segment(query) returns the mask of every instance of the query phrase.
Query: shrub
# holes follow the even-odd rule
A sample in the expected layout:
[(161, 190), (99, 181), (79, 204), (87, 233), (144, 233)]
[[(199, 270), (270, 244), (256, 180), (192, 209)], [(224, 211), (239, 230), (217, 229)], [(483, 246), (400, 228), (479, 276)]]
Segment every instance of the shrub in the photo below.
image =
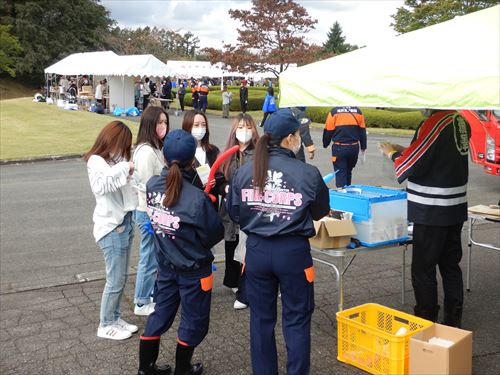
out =
[[(261, 110), (266, 93), (266, 87), (263, 91), (261, 87), (249, 87), (249, 91), (247, 107), (247, 111), (252, 111)], [(220, 86), (210, 86), (210, 92), (208, 96), (208, 109), (222, 110), (222, 93), (220, 90)], [(230, 105), (230, 111), (237, 112), (241, 111), (239, 97), (239, 87), (234, 86), (230, 86), (229, 90), (232, 94), (232, 101)], [(192, 106), (192, 97), (191, 92), (186, 92), (184, 103), (188, 106)]]
[[(366, 127), (371, 128), (416, 129), (420, 123), (424, 118), (418, 110), (402, 109), (387, 109), (361, 108), (365, 118)], [(247, 108), (248, 111), (260, 111), (262, 107), (267, 91), (267, 87), (248, 87), (249, 93)], [(332, 107), (308, 107), (305, 114), (314, 122), (321, 123), (325, 123), (327, 116)], [(208, 98), (208, 109), (222, 110), (222, 99), (220, 86), (211, 86)], [(230, 105), (230, 111), (235, 112), (241, 111), (239, 99), (239, 86), (229, 86), (228, 89), (232, 94), (233, 99)], [(188, 106), (192, 106), (192, 99), (190, 89), (186, 88), (185, 103)], [(275, 95), (279, 95), (279, 88), (274, 86)]]
[[(365, 122), (367, 127), (378, 128), (412, 129), (416, 129), (422, 120), (424, 119), (420, 112), (415, 110), (408, 110), (402, 113), (400, 109), (396, 110), (385, 110), (369, 108), (362, 108), (361, 110), (365, 117)], [(309, 107), (306, 111), (306, 116), (310, 118), (314, 122), (321, 123), (325, 123), (327, 116), (331, 109), (327, 107)]]

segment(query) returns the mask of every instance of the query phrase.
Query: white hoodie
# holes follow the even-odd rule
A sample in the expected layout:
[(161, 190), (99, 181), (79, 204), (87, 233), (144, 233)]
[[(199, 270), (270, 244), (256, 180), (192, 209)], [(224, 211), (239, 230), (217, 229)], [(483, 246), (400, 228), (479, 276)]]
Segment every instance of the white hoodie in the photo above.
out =
[(147, 208), (146, 201), (146, 189), (145, 185), (152, 176), (160, 174), (165, 165), (162, 151), (154, 148), (150, 145), (146, 143), (138, 145), (134, 153), (133, 159), (135, 166), (135, 170), (140, 180), (139, 189), (139, 197), (137, 210), (146, 212)]
[(93, 216), (94, 226), (93, 234), (97, 242), (113, 230), (122, 223), (125, 216), (129, 211), (135, 210), (137, 203), (137, 192), (134, 187), (136, 183), (135, 178), (129, 175), (130, 167), (130, 163), (126, 161), (122, 161), (112, 165), (108, 164), (103, 158), (97, 155), (92, 155), (87, 162), (87, 169), (91, 188), (96, 200), (96, 205)]

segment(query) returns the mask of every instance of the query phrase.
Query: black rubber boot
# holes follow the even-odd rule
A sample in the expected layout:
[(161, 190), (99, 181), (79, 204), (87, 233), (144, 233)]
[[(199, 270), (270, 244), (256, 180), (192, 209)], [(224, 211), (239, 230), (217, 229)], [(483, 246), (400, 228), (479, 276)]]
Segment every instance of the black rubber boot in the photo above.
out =
[(463, 307), (462, 305), (444, 305), (444, 319), (443, 324), (449, 326), (459, 328), (461, 328), (461, 324)]
[(418, 306), (414, 306), (414, 315), (421, 318), (434, 322), (437, 322), (440, 306), (438, 305), (433, 309), (425, 309)]
[(144, 340), (140, 340), (139, 362), (139, 366), (138, 375), (170, 375), (172, 371), (171, 367), (168, 365), (163, 365), (157, 366), (156, 361), (158, 357), (159, 352), (160, 340)]
[(197, 363), (191, 366), (191, 359), (194, 352), (194, 347), (177, 344), (176, 353), (176, 366), (174, 375), (201, 375), (203, 372), (203, 366), (201, 363)]

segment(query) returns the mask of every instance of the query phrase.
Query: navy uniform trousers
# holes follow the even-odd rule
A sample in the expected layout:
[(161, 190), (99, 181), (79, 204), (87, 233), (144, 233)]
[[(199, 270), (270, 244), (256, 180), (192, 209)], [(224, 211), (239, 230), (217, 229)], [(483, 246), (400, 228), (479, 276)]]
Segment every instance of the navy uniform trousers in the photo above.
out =
[(179, 306), (181, 306), (181, 319), (178, 330), (177, 341), (182, 345), (195, 347), (200, 344), (207, 334), (209, 326), (211, 299), (213, 280), (211, 264), (199, 270), (187, 273), (178, 273), (174, 272), (163, 265), (159, 266), (157, 285), (158, 286), (155, 309), (153, 313), (149, 315), (144, 333), (141, 339), (157, 339), (171, 327)]
[(462, 271), (459, 264), (462, 256), (461, 234), (463, 223), (449, 226), (431, 226), (419, 224), (414, 224), (413, 235), (413, 246), (411, 272), (416, 304), (419, 308), (427, 310), (434, 310), (438, 303), (438, 296), (436, 274), (436, 267), (439, 267), (443, 283), (444, 301), (445, 306), (462, 306), (464, 300)]
[(198, 109), (203, 112), (207, 112), (206, 111), (208, 103), (208, 99), (207, 95), (200, 95), (198, 101)]
[(334, 170), (338, 172), (335, 174), (336, 187), (342, 187), (351, 185), (352, 175), (352, 169), (356, 166), (358, 158), (359, 150), (359, 145), (358, 143), (351, 145), (342, 145), (332, 144), (332, 159)]
[(277, 319), (277, 304), (278, 288), (281, 292), (282, 308), (282, 326), (287, 349), (287, 375), (308, 375), (310, 370), (310, 337), (311, 317), (314, 310), (314, 271), (308, 238), (293, 236), (285, 236), (270, 238), (266, 238), (255, 235), (249, 235), (247, 242), (247, 251), (245, 261), (245, 271), (247, 275), (247, 292), (250, 308), (250, 326), (252, 369), (254, 375), (278, 375), (278, 364), (275, 337), (275, 327)]

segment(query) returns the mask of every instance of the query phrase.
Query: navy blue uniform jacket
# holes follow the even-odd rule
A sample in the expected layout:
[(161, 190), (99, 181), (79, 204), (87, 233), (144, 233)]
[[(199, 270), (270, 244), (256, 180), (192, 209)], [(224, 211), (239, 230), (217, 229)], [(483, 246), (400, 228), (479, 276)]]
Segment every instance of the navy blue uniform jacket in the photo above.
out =
[(312, 220), (318, 220), (329, 213), (329, 195), (328, 190), (317, 168), (297, 160), (292, 151), (279, 147), (270, 147), (269, 154), (268, 175), (263, 193), (253, 187), (253, 160), (246, 163), (238, 169), (233, 178), (226, 202), (226, 207), (232, 220), (240, 224), (241, 230), (248, 234), (254, 234), (264, 237), (270, 237), (288, 235), (311, 237), (316, 235)]
[(218, 214), (207, 195), (201, 190), (191, 184), (193, 176), (183, 171), (183, 182), (179, 200), (171, 207), (166, 207), (162, 205), (165, 189), (165, 181), (168, 171), (164, 168), (160, 176), (153, 176), (146, 185), (146, 192), (147, 210), (155, 233), (154, 238), (159, 264), (166, 266), (177, 272), (194, 271), (210, 264), (215, 259), (210, 249), (224, 238), (224, 229)]

